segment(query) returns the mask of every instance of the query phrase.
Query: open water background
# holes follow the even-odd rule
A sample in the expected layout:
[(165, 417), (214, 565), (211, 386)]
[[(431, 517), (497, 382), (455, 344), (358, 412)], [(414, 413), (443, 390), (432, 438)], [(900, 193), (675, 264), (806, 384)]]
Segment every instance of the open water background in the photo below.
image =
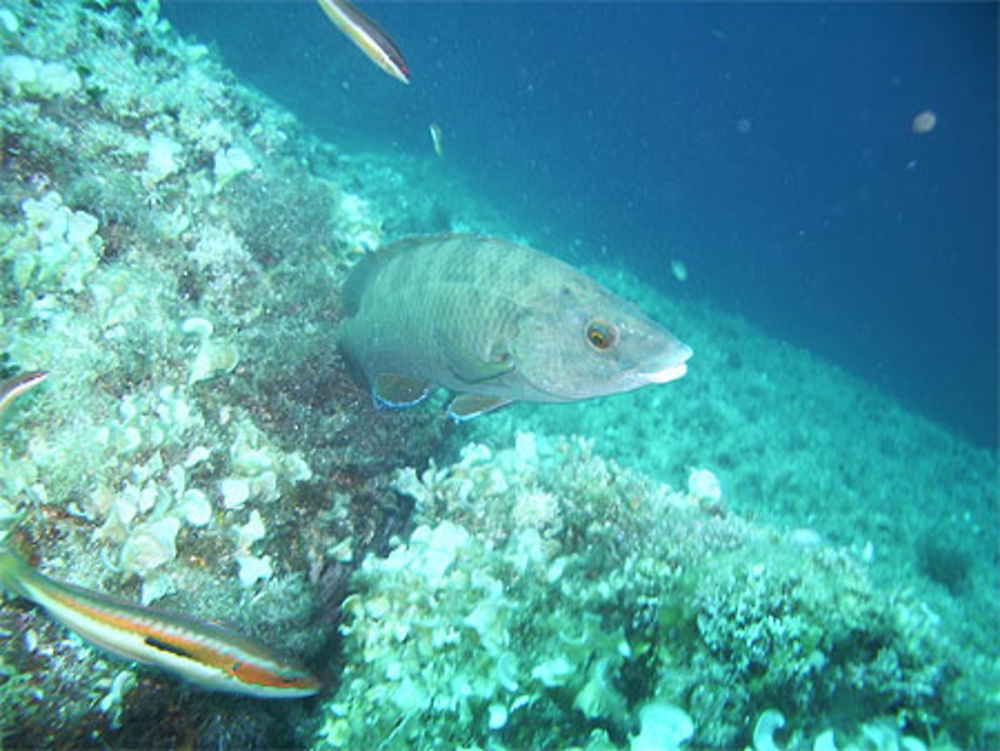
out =
[[(782, 3), (370, 2), (361, 6), (393, 36), (409, 62), (414, 81), (407, 88), (380, 72), (346, 41), (312, 2), (194, 2), (165, 0), (162, 13), (183, 31), (217, 44), (236, 73), (291, 108), (307, 125), (345, 150), (428, 154), (428, 124), (441, 124), (449, 165), (469, 175), (476, 191), (507, 214), (540, 248), (576, 261), (622, 263), (671, 294), (701, 295), (846, 368), (982, 446), (997, 446), (997, 101), (997, 5), (992, 3)], [(938, 125), (925, 135), (912, 132), (912, 118), (925, 109), (935, 112)], [(680, 286), (669, 269), (672, 258), (684, 261), (690, 278)]]

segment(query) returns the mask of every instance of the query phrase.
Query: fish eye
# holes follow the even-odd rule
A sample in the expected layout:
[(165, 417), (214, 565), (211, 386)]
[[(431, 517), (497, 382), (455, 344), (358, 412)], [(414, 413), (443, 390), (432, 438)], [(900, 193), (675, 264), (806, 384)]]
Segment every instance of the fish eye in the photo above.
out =
[(602, 323), (596, 321), (589, 324), (586, 330), (586, 336), (589, 343), (596, 349), (603, 351), (608, 349), (615, 344), (617, 337), (615, 330), (611, 327)]

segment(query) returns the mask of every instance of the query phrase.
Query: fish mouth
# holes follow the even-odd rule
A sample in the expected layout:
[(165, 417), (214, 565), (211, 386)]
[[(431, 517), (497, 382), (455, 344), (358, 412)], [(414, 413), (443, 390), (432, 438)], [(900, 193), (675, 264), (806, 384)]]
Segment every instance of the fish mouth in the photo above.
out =
[(679, 342), (670, 351), (656, 362), (654, 370), (645, 369), (641, 371), (637, 371), (636, 375), (646, 383), (663, 384), (680, 378), (686, 374), (687, 370), (686, 361), (693, 355), (693, 350), (685, 344)]
[(650, 373), (640, 373), (639, 375), (649, 383), (656, 384), (663, 384), (680, 378), (687, 373), (687, 367), (685, 363), (681, 363)]

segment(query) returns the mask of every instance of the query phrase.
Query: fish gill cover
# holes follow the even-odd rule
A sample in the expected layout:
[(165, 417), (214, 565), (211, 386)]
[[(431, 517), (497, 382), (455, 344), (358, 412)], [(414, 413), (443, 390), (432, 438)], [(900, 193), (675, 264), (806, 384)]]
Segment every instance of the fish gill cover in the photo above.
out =
[[(213, 50), (179, 36), (154, 2), (3, 2), (0, 6), (0, 140), (0, 367), (0, 523), (5, 540), (48, 576), (137, 603), (219, 622), (298, 657), (325, 681), (321, 697), (281, 705), (210, 694), (93, 649), (12, 594), (0, 607), (0, 728), (5, 746), (147, 748), (614, 748), (741, 747), (982, 748), (998, 746), (997, 459), (831, 364), (689, 291), (706, 272), (694, 253), (684, 253), (668, 297), (613, 255), (587, 254), (543, 219), (487, 197), (500, 186), (461, 166), (461, 138), (439, 158), (425, 141), (419, 151), (365, 151), (405, 119), (357, 122), (380, 82), (395, 95), (419, 90), (420, 60), (393, 4), (370, 8), (407, 52), (414, 83), (407, 89), (324, 40), (343, 117), (324, 139), (225, 66)], [(572, 261), (656, 320), (667, 322), (698, 350), (697, 368), (676, 383), (575, 405), (520, 404), (456, 427), (433, 408), (379, 410), (346, 369), (333, 334), (346, 308), (339, 294), (350, 270), (371, 250), (404, 235), (469, 231), (506, 237)], [(233, 23), (253, 12), (323, 14), (315, 5), (172, 5)], [(270, 25), (302, 43), (323, 24)], [(320, 85), (315, 76), (284, 78), (301, 91)], [(509, 21), (526, 9), (517, 5), (494, 9)], [(424, 9), (446, 24), (448, 4)], [(624, 229), (612, 249), (630, 245)]]

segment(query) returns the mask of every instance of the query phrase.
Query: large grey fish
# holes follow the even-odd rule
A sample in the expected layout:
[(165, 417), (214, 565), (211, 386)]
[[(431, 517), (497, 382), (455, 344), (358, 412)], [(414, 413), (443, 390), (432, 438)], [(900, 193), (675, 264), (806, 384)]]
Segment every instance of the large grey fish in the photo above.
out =
[(683, 376), (692, 350), (655, 322), (593, 280), (558, 259), (506, 240), (463, 233), (409, 238), (394, 243), (363, 259), (347, 278), (342, 295), (346, 316), (337, 333), (342, 351), (367, 380), (377, 403), (399, 407), (418, 403), (437, 385), (459, 393), (448, 406), (454, 419), (468, 419), (516, 400), (564, 402), (629, 391), (651, 383), (664, 383)]

